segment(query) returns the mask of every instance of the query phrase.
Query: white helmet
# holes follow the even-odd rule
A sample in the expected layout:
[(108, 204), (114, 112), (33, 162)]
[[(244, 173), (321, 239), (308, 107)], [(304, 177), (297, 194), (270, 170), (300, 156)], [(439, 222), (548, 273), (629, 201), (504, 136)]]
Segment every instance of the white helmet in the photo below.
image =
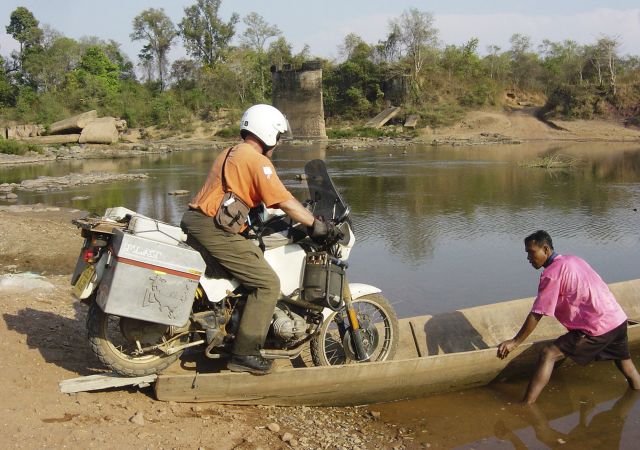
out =
[(261, 140), (266, 147), (274, 147), (278, 140), (280, 134), (286, 133), (289, 129), (289, 125), (287, 119), (279, 110), (272, 106), (264, 104), (257, 104), (247, 109), (243, 115), (240, 124), (241, 133), (245, 130), (251, 133)]

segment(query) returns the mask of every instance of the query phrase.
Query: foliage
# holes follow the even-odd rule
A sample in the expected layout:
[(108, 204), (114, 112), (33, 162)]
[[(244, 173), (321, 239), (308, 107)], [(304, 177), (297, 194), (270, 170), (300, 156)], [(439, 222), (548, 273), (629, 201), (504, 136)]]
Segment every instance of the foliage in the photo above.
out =
[(6, 32), (19, 42), (20, 46), (20, 56), (25, 51), (40, 44), (43, 35), (42, 31), (39, 27), (39, 22), (27, 8), (23, 7), (19, 7), (11, 13), (9, 25), (6, 26)]
[(568, 85), (562, 85), (557, 87), (551, 92), (544, 110), (545, 116), (550, 117), (561, 117), (565, 119), (592, 119), (598, 110), (598, 103), (603, 101), (593, 90), (588, 87), (584, 87)]
[(419, 112), (422, 121), (433, 128), (436, 128), (450, 125), (460, 120), (464, 115), (464, 109), (459, 105), (455, 103), (441, 102), (426, 107)]
[(31, 151), (39, 153), (43, 153), (41, 147), (31, 143), (26, 143), (21, 141), (0, 139), (0, 153), (9, 154), (19, 155), (23, 155)]
[[(20, 51), (0, 60), (0, 119), (47, 124), (76, 113), (96, 108), (100, 114), (124, 118), (131, 127), (157, 126), (175, 130), (188, 128), (194, 119), (208, 120), (219, 119), (221, 110), (241, 111), (252, 103), (269, 103), (271, 99), (271, 66), (291, 65), (294, 69), (313, 57), (306, 45), (297, 53), (277, 25), (269, 24), (255, 11), (242, 18), (246, 27), (237, 46), (232, 43), (240, 17), (234, 12), (224, 21), (219, 14), (222, 0), (194, 0), (194, 4), (184, 9), (184, 16), (176, 28), (161, 9), (146, 9), (133, 19), (131, 38), (142, 43), (136, 73), (134, 65), (121, 51), (118, 43), (89, 36), (76, 41), (45, 25), (41, 27), (35, 16), (24, 6), (14, 9), (5, 30), (20, 43)], [(602, 36), (586, 46), (570, 40), (558, 42), (544, 40), (537, 48), (526, 34), (513, 34), (508, 50), (490, 44), (482, 55), (479, 39), (473, 38), (461, 45), (441, 44), (432, 14), (412, 7), (390, 21), (386, 37), (374, 44), (353, 33), (347, 34), (339, 48), (340, 60), (322, 61), (324, 110), (327, 123), (361, 123), (388, 105), (402, 106), (405, 114), (419, 114), (422, 123), (435, 128), (452, 124), (472, 108), (500, 108), (507, 92), (547, 100), (543, 112), (546, 117), (580, 118), (611, 117), (630, 125), (640, 125), (640, 56), (619, 56), (620, 43), (617, 38)], [(183, 39), (189, 57), (169, 63), (168, 53), (178, 35)], [(383, 132), (355, 128), (330, 130), (329, 135), (351, 134), (358, 137)], [(233, 127), (223, 134), (238, 135)], [(520, 98), (507, 104), (515, 108)]]
[(271, 25), (266, 22), (262, 16), (254, 12), (252, 12), (246, 16), (243, 20), (247, 28), (243, 33), (241, 40), (242, 44), (258, 53), (263, 53), (265, 44), (268, 39), (281, 36), (282, 34), (281, 30), (275, 25)]
[(438, 44), (438, 30), (433, 26), (434, 19), (432, 14), (427, 12), (421, 11), (416, 8), (412, 8), (403, 12), (399, 19), (391, 21), (391, 33), (398, 33), (398, 39), (402, 46), (403, 52), (411, 63), (411, 72), (415, 87), (419, 90), (421, 86), (421, 73), (423, 68), (434, 55)]
[(354, 127), (352, 128), (331, 128), (327, 129), (327, 136), (332, 139), (338, 139), (343, 138), (343, 139), (359, 137), (362, 138), (372, 138), (391, 137), (395, 137), (407, 135), (407, 131), (399, 131), (395, 129), (355, 127)]
[(240, 135), (240, 127), (237, 125), (231, 127), (223, 128), (219, 130), (215, 133), (216, 136), (224, 138), (238, 138)]
[(158, 9), (148, 8), (133, 19), (133, 31), (130, 36), (132, 40), (136, 41), (140, 40), (146, 43), (143, 48), (141, 55), (142, 59), (147, 63), (154, 61), (156, 65), (158, 73), (158, 79), (161, 90), (164, 88), (165, 76), (168, 63), (167, 56), (174, 40), (177, 36), (177, 32), (174, 25), (168, 16), (164, 12), (163, 8)]
[(90, 94), (89, 96), (90, 100), (85, 98), (85, 101), (89, 101), (97, 104), (104, 104), (105, 98), (112, 97), (118, 92), (120, 85), (119, 75), (120, 75), (119, 67), (107, 57), (106, 53), (99, 47), (93, 46), (86, 49), (83, 54), (77, 67), (73, 73), (74, 80), (83, 91)]
[(213, 67), (217, 64), (225, 61), (230, 45), (231, 40), (235, 33), (235, 26), (239, 20), (239, 16), (234, 12), (229, 21), (225, 23), (218, 16), (219, 10), (222, 0), (197, 0), (196, 4), (184, 9), (185, 15), (179, 25), (179, 32), (183, 39), (187, 52), (203, 65)]
[[(380, 67), (373, 63), (371, 59), (373, 49), (361, 40), (359, 41), (351, 34), (345, 43), (346, 53), (349, 58), (344, 62), (335, 67), (327, 66), (323, 74), (323, 84), (325, 99), (325, 113), (329, 116), (338, 115), (350, 119), (370, 114), (378, 108), (383, 96), (382, 88), (383, 76)], [(349, 39), (353, 41), (351, 46)]]

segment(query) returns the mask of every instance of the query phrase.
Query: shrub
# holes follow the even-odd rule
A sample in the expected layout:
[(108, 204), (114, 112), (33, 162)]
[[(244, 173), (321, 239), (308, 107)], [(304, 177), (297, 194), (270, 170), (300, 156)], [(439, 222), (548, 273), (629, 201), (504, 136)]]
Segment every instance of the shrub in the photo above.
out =
[(33, 151), (38, 153), (42, 153), (42, 148), (34, 144), (14, 140), (4, 139), (0, 139), (0, 153), (18, 155), (23, 155), (30, 151)]
[(407, 133), (397, 131), (395, 128), (391, 129), (379, 128), (380, 129), (360, 127), (353, 127), (355, 128), (327, 129), (327, 136), (331, 139), (352, 138), (359, 137), (368, 138), (391, 137), (396, 137)]
[(427, 125), (435, 128), (450, 125), (462, 119), (464, 115), (464, 110), (458, 104), (452, 103), (439, 103), (430, 106), (420, 112), (421, 117)]
[(235, 138), (240, 136), (240, 127), (238, 126), (230, 126), (232, 127), (223, 128), (219, 130), (214, 135), (223, 138)]
[(561, 85), (557, 87), (552, 91), (544, 108), (544, 114), (548, 117), (560, 117), (564, 119), (591, 119), (596, 115), (601, 115), (604, 111), (604, 105), (601, 103), (606, 100), (600, 95), (598, 91), (592, 87), (586, 86)]

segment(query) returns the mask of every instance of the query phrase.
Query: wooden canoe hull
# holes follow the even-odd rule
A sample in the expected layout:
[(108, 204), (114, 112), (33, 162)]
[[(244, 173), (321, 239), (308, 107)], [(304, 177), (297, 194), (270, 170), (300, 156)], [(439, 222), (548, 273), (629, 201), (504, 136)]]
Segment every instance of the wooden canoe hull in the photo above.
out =
[[(436, 316), (420, 316), (400, 321), (400, 348), (393, 361), (339, 366), (298, 368), (279, 367), (267, 376), (256, 376), (223, 370), (218, 373), (176, 373), (159, 375), (155, 385), (157, 399), (166, 401), (217, 402), (232, 404), (345, 406), (412, 398), (430, 394), (464, 389), (485, 385), (497, 378), (501, 379), (531, 368), (537, 359), (540, 346), (563, 333), (565, 329), (552, 318), (544, 318), (527, 342), (519, 347), (504, 361), (496, 357), (496, 344), (515, 335), (529, 311), (534, 298), (528, 298), (465, 309)], [(640, 279), (609, 285), (630, 319), (640, 319)], [(629, 325), (629, 342), (640, 342), (640, 325)]]

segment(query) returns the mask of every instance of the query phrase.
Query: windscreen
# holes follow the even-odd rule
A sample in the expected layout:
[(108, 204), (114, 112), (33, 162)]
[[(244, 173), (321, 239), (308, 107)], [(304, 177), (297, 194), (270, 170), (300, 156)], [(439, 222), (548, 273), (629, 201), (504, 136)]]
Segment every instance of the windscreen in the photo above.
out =
[(344, 201), (336, 189), (327, 171), (326, 166), (323, 160), (317, 159), (308, 162), (305, 166), (306, 179), (310, 196), (309, 198), (312, 202), (314, 216), (321, 216), (327, 219), (333, 219), (342, 218), (348, 211), (348, 206)]

